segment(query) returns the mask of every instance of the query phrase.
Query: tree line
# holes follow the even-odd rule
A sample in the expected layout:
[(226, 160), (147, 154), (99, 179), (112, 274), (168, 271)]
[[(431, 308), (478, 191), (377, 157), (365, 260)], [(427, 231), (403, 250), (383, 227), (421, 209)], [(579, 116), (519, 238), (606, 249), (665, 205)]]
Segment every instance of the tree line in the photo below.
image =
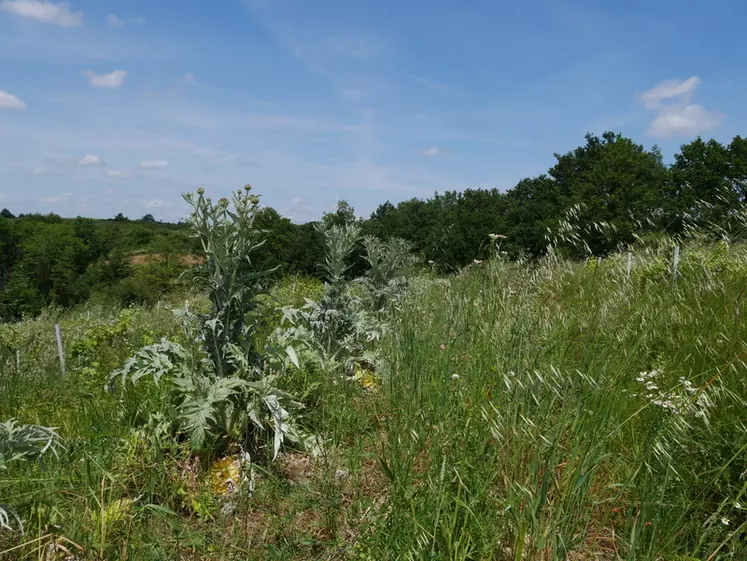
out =
[[(425, 200), (415, 198), (395, 204), (386, 201), (366, 219), (356, 219), (354, 209), (343, 200), (335, 211), (321, 218), (330, 225), (358, 221), (363, 232), (384, 239), (395, 237), (409, 241), (436, 268), (445, 272), (487, 257), (489, 234), (505, 236), (501, 247), (511, 258), (541, 256), (572, 210), (574, 241), (558, 245), (572, 257), (604, 254), (631, 243), (640, 237), (662, 233), (680, 236), (690, 227), (738, 238), (745, 220), (744, 205), (747, 200), (747, 139), (737, 136), (728, 144), (699, 138), (682, 146), (670, 166), (665, 164), (657, 146), (649, 150), (620, 134), (606, 132), (601, 136), (587, 134), (583, 145), (564, 154), (555, 154), (556, 164), (539, 177), (522, 179), (513, 189), (471, 189), (438, 193)], [(25, 314), (36, 314), (46, 305), (72, 306), (93, 296), (114, 299), (122, 303), (154, 301), (179, 283), (179, 275), (190, 263), (183, 258), (196, 249), (185, 225), (157, 223), (150, 214), (134, 222), (119, 214), (113, 220), (64, 219), (54, 214), (15, 216), (5, 208), (0, 213), (0, 320), (16, 319)], [(324, 251), (323, 241), (313, 223), (297, 224), (267, 206), (257, 216), (256, 225), (267, 231), (267, 241), (256, 257), (260, 269), (277, 268), (275, 275), (294, 274), (321, 276), (318, 266)], [(360, 258), (351, 274), (359, 274), (366, 262)]]

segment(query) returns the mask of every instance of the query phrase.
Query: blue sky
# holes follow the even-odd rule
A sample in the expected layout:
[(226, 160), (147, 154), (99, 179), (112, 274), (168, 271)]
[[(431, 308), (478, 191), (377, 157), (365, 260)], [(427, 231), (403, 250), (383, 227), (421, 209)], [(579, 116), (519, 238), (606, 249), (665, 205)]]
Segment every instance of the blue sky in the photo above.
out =
[(33, 0), (0, 0), (0, 206), (15, 211), (110, 217), (120, 211), (134, 219), (150, 212), (160, 219), (176, 220), (186, 213), (179, 193), (202, 185), (216, 197), (250, 182), (268, 205), (299, 222), (316, 218), (344, 197), (365, 217), (382, 202), (429, 196), (436, 191), (474, 187), (511, 188), (520, 178), (538, 175), (553, 164), (553, 152), (565, 152), (583, 143), (583, 134), (612, 129), (648, 146), (658, 144), (668, 160), (685, 143), (700, 135), (728, 142), (735, 134), (747, 134), (747, 50), (744, 44), (747, 3), (737, 0), (596, 1), (290, 0), (72, 0), (68, 3)]

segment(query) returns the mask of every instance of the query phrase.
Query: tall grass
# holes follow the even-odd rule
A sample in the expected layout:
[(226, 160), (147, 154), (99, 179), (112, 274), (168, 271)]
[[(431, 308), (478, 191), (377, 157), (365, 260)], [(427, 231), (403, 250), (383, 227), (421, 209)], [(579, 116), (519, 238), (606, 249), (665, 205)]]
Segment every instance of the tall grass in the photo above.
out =
[(642, 559), (745, 559), (745, 503), (747, 456), (746, 284), (743, 268), (712, 268), (713, 253), (703, 252), (689, 261), (675, 286), (654, 257), (639, 261), (630, 282), (626, 282), (623, 257), (585, 267), (550, 260), (536, 266), (494, 260), (486, 267), (466, 272), (447, 283), (431, 284), (411, 294), (387, 349), (392, 371), (383, 405), (379, 453), (381, 466), (390, 481), (389, 505), (368, 543), (374, 559), (508, 559), (557, 560), (571, 558)]

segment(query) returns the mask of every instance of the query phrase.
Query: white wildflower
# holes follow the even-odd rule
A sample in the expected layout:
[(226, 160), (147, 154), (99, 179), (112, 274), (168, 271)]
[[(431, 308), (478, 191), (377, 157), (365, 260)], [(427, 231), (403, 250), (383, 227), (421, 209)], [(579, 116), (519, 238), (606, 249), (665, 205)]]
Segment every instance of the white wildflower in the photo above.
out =
[(731, 523), (730, 522), (729, 518), (725, 517), (724, 517), (722, 518), (721, 519), (721, 523), (726, 526), (727, 526)]
[(455, 373), (451, 375), (451, 379), (453, 380), (457, 380), (461, 377), (457, 374)]
[(739, 510), (739, 509), (743, 508), (742, 507), (741, 503), (737, 502), (734, 505), (735, 508)]

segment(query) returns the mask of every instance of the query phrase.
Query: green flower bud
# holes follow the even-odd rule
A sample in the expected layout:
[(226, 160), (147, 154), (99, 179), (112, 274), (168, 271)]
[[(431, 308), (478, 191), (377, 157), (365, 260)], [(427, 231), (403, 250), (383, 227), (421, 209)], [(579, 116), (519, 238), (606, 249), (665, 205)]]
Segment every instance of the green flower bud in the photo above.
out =
[(205, 192), (203, 188), (202, 187), (198, 187), (197, 192), (197, 194), (201, 196), (204, 195)]
[(251, 185), (249, 184), (245, 184), (244, 187), (244, 188), (248, 193), (251, 189)]

